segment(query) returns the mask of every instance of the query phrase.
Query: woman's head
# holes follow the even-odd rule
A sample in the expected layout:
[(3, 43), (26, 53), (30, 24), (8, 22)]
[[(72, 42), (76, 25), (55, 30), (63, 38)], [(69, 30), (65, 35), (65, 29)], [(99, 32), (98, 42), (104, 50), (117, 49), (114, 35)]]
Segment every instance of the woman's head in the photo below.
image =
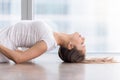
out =
[(79, 33), (75, 32), (75, 33), (65, 36), (60, 37), (65, 40), (62, 41), (63, 44), (61, 45), (60, 46), (58, 53), (59, 57), (65, 62), (76, 63), (82, 62), (83, 63), (110, 63), (117, 62), (115, 61), (111, 58), (103, 58), (105, 57), (101, 58), (93, 58), (87, 59), (89, 58), (85, 59), (85, 54), (86, 50), (84, 44), (84, 39)]
[(76, 62), (80, 62), (84, 60), (85, 56), (85, 52), (84, 39), (79, 33), (75, 32), (76, 33), (71, 34), (69, 39), (68, 40), (65, 47), (64, 45), (60, 46), (58, 53), (60, 58), (65, 62), (72, 62), (70, 63)]
[(66, 48), (70, 50), (71, 49), (76, 48), (78, 50), (82, 50), (84, 46), (84, 37), (82, 37), (78, 32), (74, 32), (76, 33), (71, 34), (71, 36), (68, 41), (67, 46)]
[(66, 48), (62, 47), (60, 47), (58, 53), (59, 57), (65, 62), (76, 63), (78, 63), (84, 60), (85, 58), (85, 56), (84, 51), (78, 50), (75, 48), (73, 48), (70, 50)]

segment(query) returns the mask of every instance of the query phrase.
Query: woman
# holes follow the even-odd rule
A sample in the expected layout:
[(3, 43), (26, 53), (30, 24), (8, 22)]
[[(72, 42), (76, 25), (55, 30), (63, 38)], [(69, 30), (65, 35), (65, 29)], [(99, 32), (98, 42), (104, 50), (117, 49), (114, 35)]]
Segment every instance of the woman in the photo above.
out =
[[(9, 60), (9, 59), (15, 62), (16, 63), (20, 63), (28, 61), (39, 56), (47, 51), (49, 51), (53, 49), (58, 45), (60, 46), (59, 52), (58, 52), (61, 59), (66, 62), (80, 62), (84, 60), (85, 50), (84, 42), (84, 38), (78, 33), (76, 32), (72, 34), (61, 33), (59, 32), (55, 32), (51, 30), (49, 25), (43, 21), (21, 21), (11, 26), (1, 30), (0, 35), (0, 53), (1, 51), (0, 58), (0, 62), (8, 62)], [(23, 51), (21, 51), (17, 49), (19, 47), (24, 47), (28, 48), (27, 50)]]

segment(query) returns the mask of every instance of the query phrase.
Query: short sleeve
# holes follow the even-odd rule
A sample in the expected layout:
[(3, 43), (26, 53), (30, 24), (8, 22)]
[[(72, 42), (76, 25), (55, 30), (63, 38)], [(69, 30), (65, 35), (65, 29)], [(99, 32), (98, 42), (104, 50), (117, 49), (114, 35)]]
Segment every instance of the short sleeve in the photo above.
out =
[(45, 41), (45, 42), (47, 46), (47, 51), (53, 50), (53, 49), (57, 47), (57, 44), (52, 34), (51, 36), (49, 35), (47, 36), (41, 40)]
[[(45, 22), (43, 21), (41, 22), (41, 24), (40, 24), (42, 26), (42, 33), (43, 34), (40, 40), (42, 40), (45, 41), (45, 43), (47, 44), (47, 51), (53, 50), (57, 46), (57, 43), (53, 34), (53, 30), (51, 29), (51, 26)], [(38, 23), (39, 24), (39, 23)], [(39, 25), (38, 25), (39, 26)]]

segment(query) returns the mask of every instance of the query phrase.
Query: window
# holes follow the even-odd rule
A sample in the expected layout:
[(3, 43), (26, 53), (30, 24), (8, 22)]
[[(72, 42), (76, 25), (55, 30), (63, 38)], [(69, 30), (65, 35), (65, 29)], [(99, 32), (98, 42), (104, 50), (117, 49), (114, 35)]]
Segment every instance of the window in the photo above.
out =
[[(64, 28), (70, 27), (67, 15), (68, 15), (69, 9), (68, 10), (69, 5), (68, 7), (69, 3), (68, 5), (69, 0), (48, 0), (50, 1), (46, 0), (36, 0), (32, 3), (34, 3), (33, 6), (33, 12), (34, 16), (33, 14), (34, 18), (32, 19), (43, 19), (47, 21), (51, 24), (52, 23), (48, 21), (52, 21), (57, 24), (56, 27), (54, 24), (54, 28), (52, 24), (52, 26), (53, 28), (58, 30), (58, 28), (59, 28), (60, 31), (64, 31)], [(61, 27), (57, 27), (59, 25)], [(69, 30), (66, 31), (69, 32)]]
[(13, 23), (13, 22), (17, 21), (21, 19), (21, 15), (20, 17), (21, 13), (21, 0), (0, 0), (0, 28), (2, 28)]
[(32, 19), (43, 19), (49, 22), (50, 21), (54, 21), (52, 22), (56, 23), (56, 27), (51, 26), (56, 30), (63, 32), (71, 33), (75, 31), (80, 32), (86, 39), (86, 44), (87, 52), (120, 52), (120, 36), (119, 38), (120, 30), (120, 23), (119, 25), (120, 17), (120, 1), (118, 0), (79, 0), (34, 0), (33, 3), (33, 13), (34, 13), (33, 17), (35, 17)]
[(58, 0), (49, 0), (51, 1), (46, 0), (42, 1), (43, 0), (39, 0), (35, 1), (35, 7), (38, 7), (34, 9), (36, 9), (35, 12), (36, 10), (36, 14), (44, 14), (42, 15), (46, 14), (50, 15), (49, 14), (53, 15), (57, 14), (55, 15), (60, 14), (67, 14), (68, 10), (68, 1), (66, 0), (60, 0), (62, 1)]
[(61, 32), (74, 33), (72, 32), (76, 31), (82, 34), (86, 39), (85, 44), (86, 44), (87, 52), (120, 52), (120, 36), (119, 38), (120, 30), (120, 23), (119, 25), (120, 17), (120, 1), (118, 0), (0, 0), (0, 28), (1, 28), (12, 23), (13, 22), (23, 19), (35, 19), (33, 20), (41, 19), (45, 20), (50, 24), (53, 29)]

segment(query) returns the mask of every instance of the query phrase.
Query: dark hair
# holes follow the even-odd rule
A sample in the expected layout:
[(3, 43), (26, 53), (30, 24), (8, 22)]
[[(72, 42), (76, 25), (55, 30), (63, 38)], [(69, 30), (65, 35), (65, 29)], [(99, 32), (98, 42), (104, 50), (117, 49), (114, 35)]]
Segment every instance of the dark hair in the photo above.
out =
[(59, 57), (65, 62), (74, 63), (78, 63), (84, 60), (85, 59), (85, 55), (81, 52), (83, 51), (80, 51), (75, 48), (74, 48), (70, 50), (66, 48), (62, 47), (60, 47), (58, 53)]

